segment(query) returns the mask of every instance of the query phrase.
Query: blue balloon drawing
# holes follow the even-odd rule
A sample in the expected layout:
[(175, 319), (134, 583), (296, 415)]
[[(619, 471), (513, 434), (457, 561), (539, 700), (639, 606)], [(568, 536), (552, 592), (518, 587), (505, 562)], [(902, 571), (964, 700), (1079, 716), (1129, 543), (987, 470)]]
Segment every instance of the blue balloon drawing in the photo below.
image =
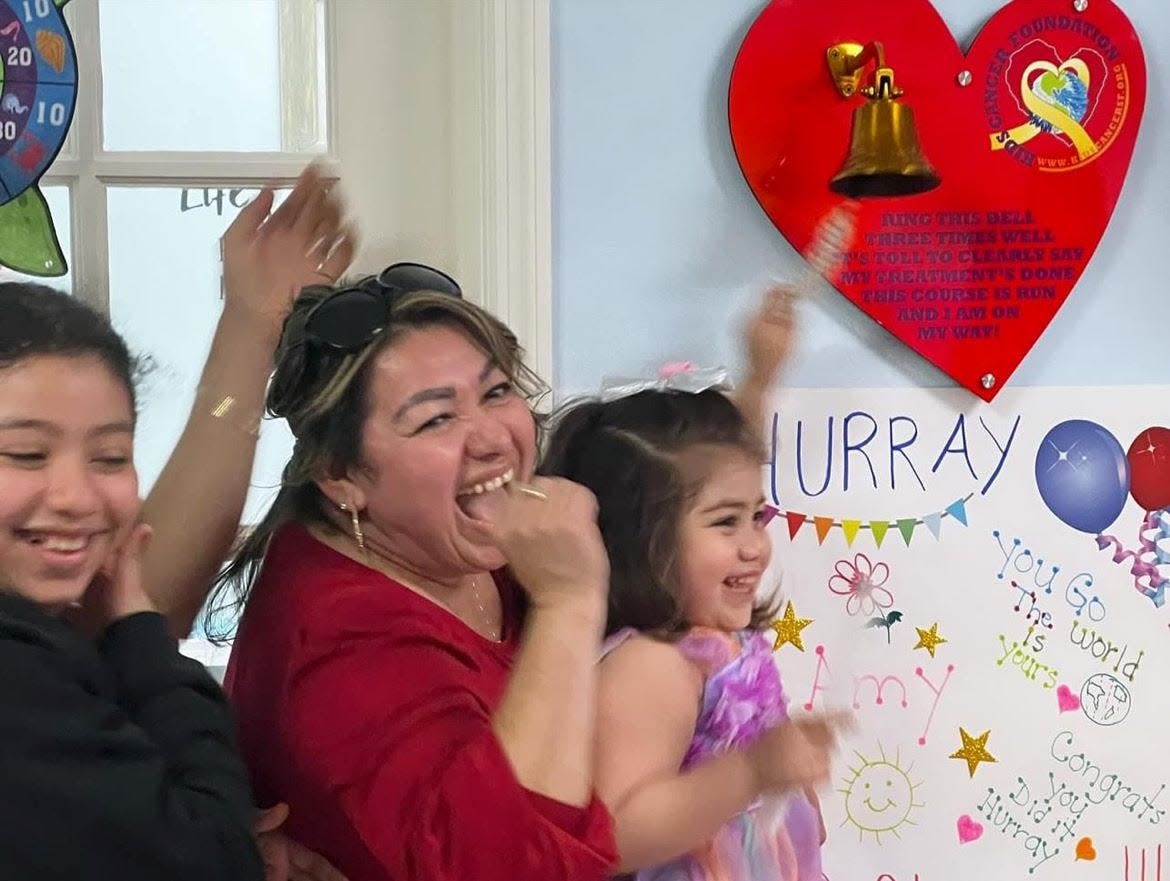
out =
[(1129, 464), (1124, 450), (1114, 435), (1102, 426), (1087, 420), (1068, 420), (1053, 427), (1044, 437), (1037, 452), (1035, 467), (1036, 483), (1043, 500), (1052, 513), (1067, 525), (1077, 530), (1096, 535), (1101, 533), (1116, 520), (1126, 503), (1130, 484)]

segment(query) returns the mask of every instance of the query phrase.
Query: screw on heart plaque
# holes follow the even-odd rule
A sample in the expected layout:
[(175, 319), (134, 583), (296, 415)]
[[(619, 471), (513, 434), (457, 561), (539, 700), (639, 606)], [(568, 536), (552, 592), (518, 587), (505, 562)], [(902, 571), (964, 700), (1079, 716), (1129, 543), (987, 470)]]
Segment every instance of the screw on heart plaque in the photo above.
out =
[[(1081, 276), (1114, 210), (1127, 172), (1144, 108), (1147, 76), (1141, 46), (1129, 19), (1109, 0), (1014, 0), (989, 19), (965, 55), (929, 0), (772, 0), (749, 29), (732, 68), (729, 97), (729, 127), (738, 162), (753, 193), (775, 226), (801, 254), (817, 247), (815, 229), (847, 196), (857, 199), (851, 243), (825, 275), (843, 295), (912, 349), (986, 401), (994, 397), (1043, 333)], [(866, 144), (882, 154), (890, 137), (904, 147), (910, 125), (909, 147), (922, 150), (918, 185), (888, 187), (889, 175), (864, 177)], [(875, 55), (881, 58), (869, 90), (859, 88), (857, 65)], [(855, 109), (885, 99), (886, 105), (854, 120)]]

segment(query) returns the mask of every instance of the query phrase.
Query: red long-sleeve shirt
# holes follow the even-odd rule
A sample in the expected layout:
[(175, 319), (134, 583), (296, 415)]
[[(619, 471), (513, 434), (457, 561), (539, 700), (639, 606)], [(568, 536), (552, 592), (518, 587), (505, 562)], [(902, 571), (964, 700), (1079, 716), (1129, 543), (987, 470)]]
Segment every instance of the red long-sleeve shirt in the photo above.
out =
[(272, 541), (233, 648), (225, 682), (239, 718), (240, 739), (261, 805), (282, 801), (290, 804), (289, 834), (326, 857), (353, 881), (602, 881), (616, 860), (611, 818), (596, 797), (584, 809), (557, 802), (521, 787), (491, 728), (491, 716), (505, 688), (521, 630), (520, 596), (505, 578), (498, 581), (504, 609), (504, 640), (497, 644), (483, 638), (439, 606), (325, 546), (300, 527), (286, 527)]

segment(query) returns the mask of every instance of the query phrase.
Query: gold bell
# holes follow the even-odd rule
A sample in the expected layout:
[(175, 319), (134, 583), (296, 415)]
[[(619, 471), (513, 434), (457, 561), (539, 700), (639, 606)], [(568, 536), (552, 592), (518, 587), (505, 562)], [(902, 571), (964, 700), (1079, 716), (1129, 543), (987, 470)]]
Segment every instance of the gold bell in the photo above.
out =
[(839, 44), (829, 49), (829, 66), (841, 94), (847, 98), (856, 92), (859, 78), (858, 70), (871, 58), (876, 56), (877, 66), (872, 84), (860, 90), (868, 100), (854, 111), (849, 154), (840, 172), (831, 179), (830, 188), (835, 192), (851, 198), (906, 196), (928, 191), (940, 185), (940, 177), (922, 152), (917, 133), (912, 110), (897, 99), (904, 93), (895, 85), (893, 70), (885, 66), (881, 44), (875, 43), (865, 47), (854, 44)]

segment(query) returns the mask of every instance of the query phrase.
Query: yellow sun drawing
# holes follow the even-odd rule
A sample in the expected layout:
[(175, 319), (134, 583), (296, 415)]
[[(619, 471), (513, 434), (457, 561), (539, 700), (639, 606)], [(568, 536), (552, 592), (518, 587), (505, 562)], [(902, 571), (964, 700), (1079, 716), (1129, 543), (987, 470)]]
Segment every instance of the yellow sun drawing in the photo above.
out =
[(868, 759), (859, 752), (854, 751), (861, 763), (856, 769), (851, 767), (852, 777), (846, 780), (846, 788), (838, 790), (844, 794), (846, 818), (842, 824), (851, 823), (859, 829), (859, 840), (863, 840), (866, 833), (872, 833), (880, 846), (882, 833), (890, 833), (899, 838), (898, 829), (904, 825), (916, 825), (910, 816), (912, 808), (920, 808), (925, 806), (915, 801), (916, 788), (921, 784), (912, 782), (910, 775), (913, 764), (904, 769), (900, 766), (900, 750), (891, 761), (879, 744), (880, 759)]

